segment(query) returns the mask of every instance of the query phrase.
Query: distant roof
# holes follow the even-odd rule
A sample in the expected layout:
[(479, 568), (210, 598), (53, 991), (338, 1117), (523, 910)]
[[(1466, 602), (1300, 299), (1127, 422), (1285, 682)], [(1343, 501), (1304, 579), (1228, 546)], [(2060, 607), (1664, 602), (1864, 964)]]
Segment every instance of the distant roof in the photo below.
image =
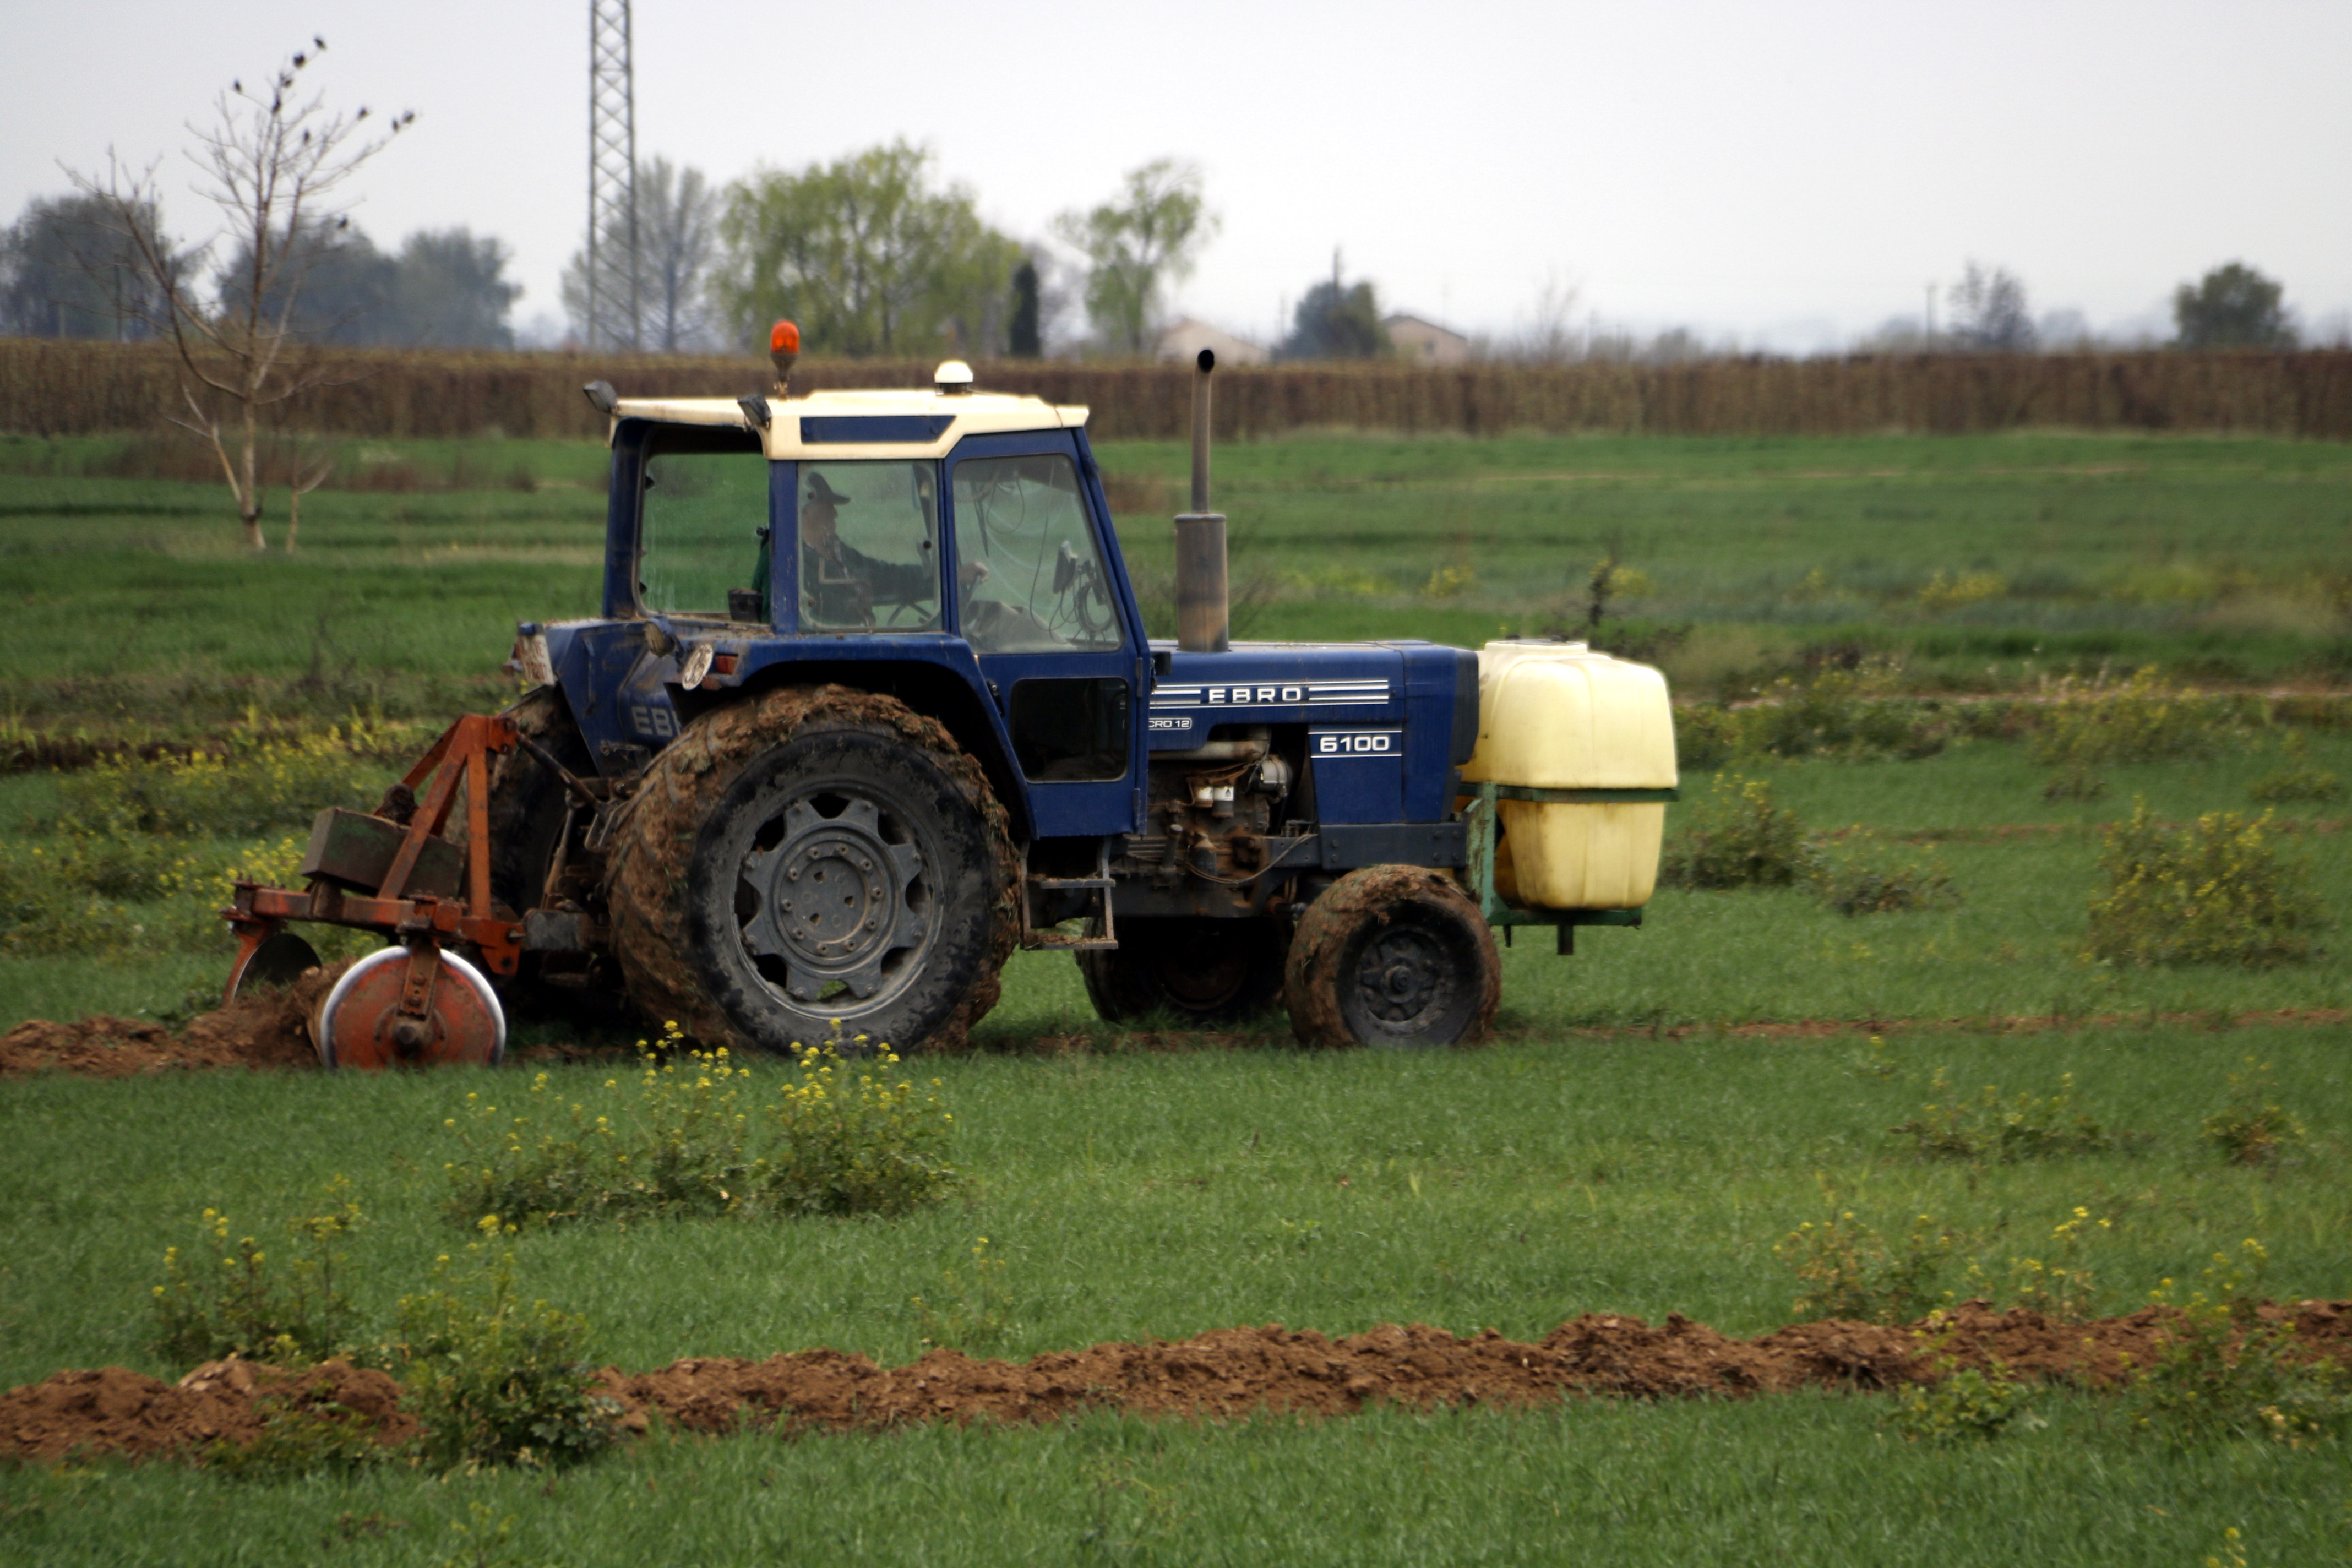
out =
[[(980, 393), (945, 395), (928, 388), (858, 391), (824, 391), (783, 399), (767, 398), (770, 420), (763, 437), (764, 454), (772, 459), (815, 458), (937, 458), (966, 435), (1080, 427), (1087, 421), (1087, 407), (1051, 405), (1035, 396)], [(751, 421), (738, 400), (723, 398), (625, 398), (618, 399), (612, 420), (635, 418), (671, 424), (751, 428)]]
[(1261, 345), (1194, 318), (1185, 317), (1170, 323), (1158, 333), (1155, 343), (1157, 357), (1163, 359), (1188, 359), (1202, 347), (1213, 348), (1221, 358), (1234, 363), (1265, 363), (1272, 358), (1269, 351)]
[(1394, 313), (1383, 319), (1382, 325), (1392, 332), (1400, 324), (1408, 324), (1426, 329), (1431, 331), (1466, 341), (1465, 335), (1454, 330), (1408, 313)]

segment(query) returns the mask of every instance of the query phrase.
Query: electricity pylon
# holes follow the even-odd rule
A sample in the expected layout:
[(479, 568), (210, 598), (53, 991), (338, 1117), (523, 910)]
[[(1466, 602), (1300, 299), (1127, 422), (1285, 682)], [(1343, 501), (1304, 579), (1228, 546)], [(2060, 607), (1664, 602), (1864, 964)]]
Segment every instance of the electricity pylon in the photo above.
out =
[(630, 0), (590, 0), (589, 221), (586, 253), (586, 347), (635, 349), (641, 346), (638, 226), (633, 183), (636, 165), (634, 138)]

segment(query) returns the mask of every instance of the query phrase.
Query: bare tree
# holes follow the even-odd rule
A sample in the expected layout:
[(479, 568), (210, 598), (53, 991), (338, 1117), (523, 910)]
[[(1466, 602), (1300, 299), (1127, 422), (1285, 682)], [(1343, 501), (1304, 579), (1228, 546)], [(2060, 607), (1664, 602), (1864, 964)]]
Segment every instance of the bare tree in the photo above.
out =
[(1559, 364), (1579, 357), (1582, 345), (1575, 321), (1580, 289), (1553, 271), (1539, 285), (1527, 326), (1515, 338), (1512, 356), (1532, 363)]
[(2023, 282), (2002, 267), (1986, 268), (1971, 259), (1966, 265), (1962, 280), (1946, 291), (1951, 316), (1950, 336), (1957, 346), (1970, 350), (2014, 353), (2032, 352), (2037, 341)]
[(415, 117), (411, 112), (394, 117), (373, 138), (362, 132), (370, 111), (329, 112), (320, 97), (296, 98), (301, 74), (326, 47), (315, 37), (310, 50), (294, 52), (260, 91), (236, 82), (217, 99), (210, 126), (189, 125), (200, 195), (220, 210), (224, 227), (199, 253), (227, 240), (232, 257), (210, 310), (140, 216), (156, 208), (156, 163), (134, 175), (110, 156), (103, 179), (68, 171), (82, 192), (104, 204), (154, 287), (156, 335), (168, 338), (177, 350), (186, 416), (173, 419), (210, 445), (229, 485), (248, 548), (265, 550), (258, 450), (263, 416), (331, 377), (323, 362), (305, 350), (297, 322), (305, 284), (349, 220), (335, 193)]

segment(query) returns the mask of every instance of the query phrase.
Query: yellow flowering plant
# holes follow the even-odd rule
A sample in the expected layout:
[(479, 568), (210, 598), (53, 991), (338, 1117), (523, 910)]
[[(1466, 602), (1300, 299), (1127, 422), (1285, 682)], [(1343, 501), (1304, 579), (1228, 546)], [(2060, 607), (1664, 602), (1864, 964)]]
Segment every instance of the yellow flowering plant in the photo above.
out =
[(228, 1215), (211, 1207), (203, 1210), (194, 1247), (166, 1248), (164, 1281), (151, 1291), (157, 1325), (152, 1348), (164, 1360), (184, 1366), (234, 1354), (253, 1360), (301, 1365), (315, 1363), (347, 1347), (357, 1320), (352, 1305), (337, 1285), (336, 1272), (344, 1258), (340, 1243), (361, 1226), (363, 1217), (344, 1177), (335, 1176), (319, 1207), (284, 1222), (289, 1255), (277, 1256), (252, 1235), (236, 1236)]
[(493, 1211), (529, 1225), (644, 1213), (704, 1215), (900, 1214), (948, 1194), (961, 1180), (945, 1157), (954, 1120), (941, 1103), (937, 1079), (922, 1089), (897, 1073), (898, 1056), (859, 1037), (846, 1048), (835, 1038), (757, 1069), (726, 1048), (697, 1049), (671, 1022), (656, 1041), (642, 1042), (638, 1067), (581, 1089), (540, 1073), (503, 1107), (477, 1090), (445, 1125), (463, 1145), (446, 1167), (452, 1191), (447, 1212), (459, 1218)]
[(2104, 885), (2090, 902), (2086, 959), (2121, 965), (2214, 963), (2266, 966), (2306, 959), (2313, 950), (2312, 934), (2323, 924), (2322, 909), (2302, 862), (2282, 857), (2273, 844), (2269, 813), (2252, 822), (2233, 813), (2208, 813), (2190, 824), (2174, 826), (2155, 819), (2140, 799), (2128, 820), (2105, 828), (2100, 865)]

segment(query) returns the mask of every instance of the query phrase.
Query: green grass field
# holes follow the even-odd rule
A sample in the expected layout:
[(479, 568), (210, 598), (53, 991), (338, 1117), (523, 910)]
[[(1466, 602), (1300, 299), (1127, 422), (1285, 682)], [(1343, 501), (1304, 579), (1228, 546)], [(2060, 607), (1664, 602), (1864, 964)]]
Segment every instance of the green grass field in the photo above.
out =
[[(1220, 449), (1217, 503), (1231, 514), (1236, 627), (1245, 636), (1298, 638), (1419, 636), (1459, 644), (1586, 623), (1591, 566), (1613, 547), (1627, 570), (1601, 639), (1654, 652), (1686, 694), (1742, 690), (1822, 647), (1898, 656), (1922, 687), (2010, 688), (2053, 671), (2154, 663), (2191, 678), (2227, 682), (2340, 680), (2352, 665), (2352, 449), (2322, 443), (2023, 434), (1991, 437), (1745, 440), (1516, 437), (1480, 441), (1303, 436)], [(434, 716), (496, 694), (514, 622), (594, 612), (603, 522), (599, 447), (552, 442), (352, 444), (345, 471), (363, 480), (371, 453), (419, 476), (415, 490), (320, 489), (307, 499), (299, 554), (247, 558), (217, 485), (102, 477), (121, 442), (0, 437), (0, 588), (12, 605), (0, 719), (33, 729), (173, 732), (263, 710)], [(1125, 549), (1155, 618), (1164, 613), (1181, 449), (1171, 444), (1107, 444)], [(469, 474), (493, 477), (489, 489), (434, 488)], [(271, 537), (283, 533), (283, 492), (273, 499)]]
[[(589, 1318), (597, 1358), (628, 1367), (820, 1345), (908, 1361), (979, 1236), (1004, 1263), (992, 1325), (964, 1348), (1005, 1356), (1271, 1321), (1339, 1335), (1392, 1321), (1534, 1338), (1584, 1310), (1690, 1317), (1748, 1335), (1792, 1320), (1800, 1284), (1774, 1245), (1833, 1214), (1899, 1238), (1925, 1214), (1943, 1241), (1929, 1291), (2013, 1300), (2076, 1207), (2105, 1221), (2080, 1258), (2112, 1311), (2260, 1237), (2269, 1296), (2352, 1298), (2352, 1082), (2341, 1023), (2239, 1019), (2352, 1007), (2342, 801), (2280, 805), (2276, 822), (2335, 921), (2312, 961), (2276, 968), (2112, 969), (2080, 958), (2100, 828), (2141, 798), (2168, 820), (2235, 809), (2287, 759), (2288, 731), (2255, 724), (2205, 758), (2106, 767), (2106, 798), (2052, 804), (2020, 742), (1967, 738), (1922, 761), (1733, 760), (1843, 849), (1934, 849), (1961, 893), (1956, 908), (1854, 919), (1798, 889), (1660, 892), (1642, 930), (1587, 931), (1570, 960), (1538, 939), (1508, 951), (1499, 1038), (1484, 1048), (1414, 1055), (1297, 1052), (1278, 1026), (1220, 1051), (1155, 1052), (1096, 1023), (1066, 956), (1018, 956), (975, 1054), (929, 1062), (956, 1116), (965, 1197), (897, 1222), (641, 1223), (528, 1233), (515, 1245), (524, 1289)], [(2180, 1449), (2127, 1426), (2113, 1396), (2038, 1394), (2044, 1426), (1958, 1447), (1904, 1442), (1874, 1397), (1836, 1395), (1189, 1425), (1106, 1415), (1032, 1429), (639, 1442), (574, 1472), (239, 1481), (172, 1464), (0, 1468), (0, 1563), (1084, 1562), (2076, 1563), (2331, 1562), (2352, 1556), (2352, 1492), (2342, 1449), (2225, 1441)], [(1969, 440), (1727, 442), (1285, 440), (1222, 450), (1218, 481), (1255, 635), (1437, 637), (1462, 643), (1546, 623), (1612, 542), (1650, 586), (1625, 605), (1647, 627), (1691, 622), (1667, 667), (1703, 691), (1792, 667), (1807, 644), (1842, 640), (1906, 656), (1915, 685), (2011, 687), (2102, 658), (2263, 682), (2338, 676), (2352, 529), (2352, 454), (2315, 444), (2022, 437)], [(400, 451), (427, 477), (413, 490), (320, 490), (306, 505), (299, 555), (245, 558), (214, 489), (100, 476), (106, 447), (0, 442), (0, 588), (14, 597), (0, 695), (15, 734), (213, 735), (256, 714), (430, 720), (500, 697), (512, 621), (593, 609), (601, 517), (593, 447), (471, 444)], [(352, 1245), (352, 1294), (378, 1326), (466, 1235), (441, 1214), (450, 1118), (469, 1091), (520, 1092), (521, 1074), (0, 1079), (0, 1387), (100, 1363), (176, 1375), (151, 1349), (147, 1293), (207, 1205), (259, 1235), (347, 1175), (369, 1221)], [(205, 877), (280, 845), (325, 798), (372, 794), (386, 762), (337, 752), (258, 764), (219, 810), (161, 837), (93, 837), (88, 774), (0, 778), (0, 905), (71, 859), (70, 896), (0, 912), (0, 1021), (199, 1006), (226, 962)], [(2072, 1092), (2110, 1147), (2063, 1159), (1926, 1163), (1889, 1131), (1939, 1094)], [(2264, 1062), (2308, 1142), (2282, 1164), (2231, 1168), (2199, 1135), (2250, 1059)], [(1172, 447), (1107, 451), (1125, 495), (1177, 475)], [(1164, 530), (1138, 510), (1122, 530), (1145, 584), (1165, 570)], [(2296, 730), (2307, 765), (2352, 775), (2352, 734)], [(1948, 605), (1970, 574), (2003, 587)], [(606, 1068), (551, 1068), (558, 1089)]]

